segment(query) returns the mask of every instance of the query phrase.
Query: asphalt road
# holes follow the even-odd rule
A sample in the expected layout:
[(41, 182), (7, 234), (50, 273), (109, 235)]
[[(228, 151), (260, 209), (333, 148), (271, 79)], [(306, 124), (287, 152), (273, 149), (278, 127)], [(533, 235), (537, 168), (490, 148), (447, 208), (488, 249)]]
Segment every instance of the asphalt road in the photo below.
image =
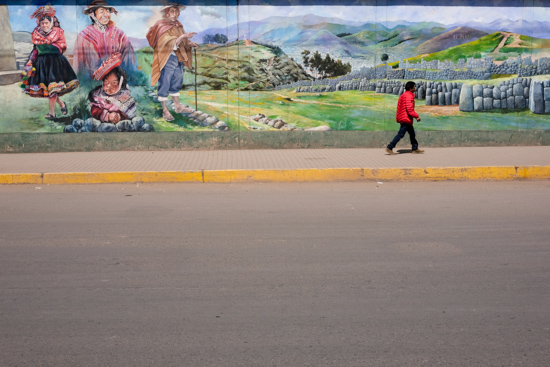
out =
[(524, 182), (497, 182), (257, 184), (189, 184), (54, 186), (0, 186), (0, 366), (368, 366), (550, 366), (550, 181)]

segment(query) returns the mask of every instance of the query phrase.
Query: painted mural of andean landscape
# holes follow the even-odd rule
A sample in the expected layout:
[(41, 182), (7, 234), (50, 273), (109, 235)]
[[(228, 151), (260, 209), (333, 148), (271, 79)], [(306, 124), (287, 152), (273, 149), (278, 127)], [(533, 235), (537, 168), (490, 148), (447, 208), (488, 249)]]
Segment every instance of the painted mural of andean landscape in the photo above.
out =
[[(183, 76), (183, 87), (178, 99), (159, 100), (158, 87), (150, 85), (155, 52), (145, 38), (129, 37), (135, 53), (137, 69), (129, 72), (128, 88), (136, 102), (138, 117), (154, 131), (231, 130), (278, 131), (306, 130), (315, 131), (348, 130), (395, 130), (395, 105), (408, 79), (416, 82), (417, 111), (424, 117), (417, 128), (427, 130), (487, 130), (548, 129), (550, 112), (550, 22), (524, 19), (515, 21), (499, 18), (489, 23), (458, 19), (451, 24), (429, 21), (352, 21), (315, 14), (315, 7), (310, 7), (310, 13), (298, 16), (275, 16), (232, 25), (228, 23), (198, 31), (190, 40), (197, 43), (196, 54)], [(0, 122), (0, 131), (62, 131), (85, 132), (94, 130), (88, 101), (88, 91), (82, 82), (76, 92), (68, 94), (65, 103), (70, 106), (70, 113), (46, 121), (35, 117), (45, 107), (32, 105), (16, 123)], [(23, 69), (33, 45), (29, 31), (13, 31), (19, 68)], [(28, 100), (21, 96), (14, 99), (13, 106), (28, 106)], [(185, 23), (185, 10), (179, 18), (188, 32), (194, 32)], [(174, 118), (167, 120), (164, 105)], [(120, 7), (118, 18), (123, 16), (125, 7)], [(67, 59), (74, 63), (72, 56), (67, 48)], [(437, 7), (442, 14), (451, 10)], [(178, 112), (180, 100), (185, 109)], [(68, 33), (67, 40), (77, 37)], [(151, 7), (151, 13), (159, 11)]]

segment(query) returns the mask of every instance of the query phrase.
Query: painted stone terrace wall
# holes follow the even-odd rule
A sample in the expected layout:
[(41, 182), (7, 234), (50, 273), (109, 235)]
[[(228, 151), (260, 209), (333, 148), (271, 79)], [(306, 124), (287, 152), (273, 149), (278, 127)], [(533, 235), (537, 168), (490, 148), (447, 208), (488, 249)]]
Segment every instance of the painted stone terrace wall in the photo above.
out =
[(539, 114), (550, 113), (550, 79), (543, 81), (537, 81), (530, 78), (514, 78), (516, 79), (504, 82), (497, 86), (491, 86), (484, 84), (465, 85), (461, 90), (459, 107), (462, 112), (479, 112), (488, 110), (503, 109), (509, 110), (529, 108), (532, 113)]
[[(545, 57), (532, 61), (531, 57), (524, 58), (520, 56), (513, 60), (508, 60), (499, 65), (495, 64), (492, 57), (479, 59), (469, 58), (465, 61), (461, 58), (456, 64), (448, 61), (441, 62), (437, 60), (428, 62), (424, 60), (418, 63), (400, 62), (406, 69), (393, 69), (387, 66), (372, 68), (365, 68), (341, 78), (318, 80), (311, 83), (296, 83), (280, 86), (279, 90), (291, 87), (298, 93), (316, 93), (353, 90), (400, 95), (404, 92), (404, 83), (397, 80), (413, 80), (424, 79), (428, 82), (421, 81), (417, 83), (416, 99), (425, 100), (426, 106), (444, 106), (459, 105), (462, 112), (477, 112), (489, 110), (527, 109), (536, 114), (550, 113), (550, 79), (542, 82), (523, 77), (550, 74), (550, 58)], [(482, 84), (466, 85), (463, 90), (462, 83), (453, 83), (452, 80), (490, 80), (493, 74), (506, 75), (517, 74), (518, 78), (506, 81), (497, 86)], [(387, 77), (388, 81), (371, 82), (370, 79), (382, 79)], [(429, 80), (448, 80), (448, 82), (435, 82)], [(456, 70), (460, 67), (466, 67), (466, 70)], [(358, 76), (362, 79), (352, 79)]]
[(526, 58), (519, 57), (515, 60), (509, 59), (499, 65), (495, 64), (491, 65), (491, 73), (494, 74), (507, 75), (516, 74), (520, 77), (527, 77), (539, 75), (545, 75), (550, 74), (550, 58), (546, 57), (532, 61), (530, 56)]
[[(469, 58), (465, 61), (460, 58), (456, 64), (448, 60), (442, 61), (437, 60), (429, 61), (422, 60), (418, 63), (411, 63), (407, 60), (399, 62), (401, 67), (397, 69), (382, 66), (374, 68), (367, 68), (362, 71), (362, 76), (371, 79), (378, 79), (387, 78), (388, 80), (397, 79), (457, 80), (473, 79), (480, 80), (487, 80), (491, 79), (492, 74), (497, 74), (493, 70), (494, 65), (492, 57), (480, 58), (482, 59)], [(531, 62), (524, 64), (532, 68), (537, 67), (536, 73), (541, 73), (533, 75), (541, 75), (546, 69), (546, 62), (544, 62), (544, 67), (533, 66)], [(516, 65), (516, 75), (520, 66)], [(521, 66), (521, 58), (519, 58)]]
[[(415, 99), (424, 100), (427, 106), (446, 106), (459, 105), (460, 110), (464, 112), (478, 112), (497, 109), (515, 109), (519, 110), (529, 108), (533, 113), (540, 114), (550, 113), (550, 79), (543, 81), (536, 81), (529, 78), (516, 78), (509, 81), (505, 81), (497, 86), (477, 84), (471, 85), (449, 81), (448, 82), (418, 81), (416, 85)], [(404, 82), (394, 80), (390, 81), (380, 81), (372, 82), (366, 79), (361, 80), (341, 81), (333, 85), (298, 86), (293, 90), (297, 93), (318, 93), (342, 91), (368, 91), (399, 96), (404, 92)]]
[[(363, 92), (368, 91), (399, 96), (404, 93), (405, 83), (401, 81), (381, 81), (371, 82), (366, 79), (359, 80), (342, 81), (333, 86), (327, 86), (321, 85), (297, 87), (295, 93), (317, 93), (343, 91), (359, 91)], [(424, 100), (427, 105), (438, 105), (443, 106), (458, 105), (459, 101), (460, 91), (463, 83), (448, 82), (418, 81), (416, 84), (415, 99)]]
[(407, 69), (435, 69), (442, 70), (458, 68), (483, 69), (490, 67), (493, 63), (493, 58), (491, 57), (477, 59), (475, 58), (469, 58), (465, 61), (464, 59), (459, 59), (456, 64), (448, 60), (442, 61), (436, 60), (430, 61), (426, 61), (422, 58), (420, 63), (411, 63), (407, 60), (401, 60), (399, 64), (402, 68)]
[(509, 75), (516, 74), (521, 77), (550, 74), (550, 58), (543, 58), (532, 61), (530, 56), (525, 58), (519, 57), (514, 60), (510, 59), (500, 64), (495, 64), (492, 57), (478, 59), (470, 58), (465, 61), (461, 59), (456, 63), (435, 60), (428, 62), (423, 60), (419, 63), (411, 63), (402, 60), (399, 65), (404, 65), (404, 68), (393, 69), (386, 65), (368, 68), (363, 68), (359, 71), (351, 73), (344, 78), (315, 80), (312, 84), (308, 82), (299, 82), (282, 85), (277, 87), (278, 90), (310, 85), (334, 85), (343, 80), (362, 79), (415, 80), (419, 79), (432, 80), (490, 80), (493, 75)]
[[(385, 79), (392, 80), (397, 79), (456, 80), (490, 80), (493, 75), (500, 74), (505, 75), (518, 74), (518, 77), (550, 74), (550, 58), (542, 58), (532, 62), (531, 57), (523, 58), (520, 56), (514, 60), (510, 59), (499, 65), (494, 63), (493, 57), (481, 58), (482, 59), (469, 58), (465, 61), (461, 59), (456, 63), (448, 61), (440, 61), (436, 60), (428, 62), (423, 60), (419, 63), (410, 63), (407, 61), (401, 61), (399, 65), (404, 65), (404, 68), (394, 69), (387, 65), (382, 65), (377, 67), (363, 68), (357, 72), (353, 72), (346, 76), (348, 80), (351, 79)], [(315, 81), (315, 85), (330, 84), (334, 84), (344, 79), (339, 77), (334, 83), (334, 79), (323, 79)], [(299, 86), (307, 86), (307, 82), (303, 83), (299, 82), (278, 86), (277, 89), (292, 88)]]
[[(479, 70), (477, 71), (472, 69), (462, 70), (447, 69), (439, 71), (425, 71), (424, 79), (433, 80), (463, 80), (467, 79), (482, 80), (487, 80), (491, 79), (492, 74), (490, 68), (483, 70)], [(405, 79), (413, 79), (422, 74), (406, 73)], [(422, 71), (416, 71), (416, 73), (422, 73)]]
[(436, 105), (443, 106), (458, 105), (460, 93), (462, 87), (462, 83), (450, 82), (428, 82), (427, 87), (425, 101), (426, 105)]
[(518, 76), (523, 77), (527, 76), (544, 75), (550, 74), (550, 58), (545, 58), (543, 59), (539, 59), (534, 63), (530, 65), (524, 65), (519, 68), (518, 72)]

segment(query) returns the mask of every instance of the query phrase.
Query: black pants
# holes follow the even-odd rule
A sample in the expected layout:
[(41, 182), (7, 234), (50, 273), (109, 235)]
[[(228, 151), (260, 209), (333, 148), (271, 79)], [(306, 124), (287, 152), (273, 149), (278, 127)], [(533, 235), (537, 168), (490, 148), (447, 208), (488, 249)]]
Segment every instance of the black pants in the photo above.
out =
[(408, 131), (410, 139), (413, 151), (418, 149), (418, 143), (415, 137), (415, 132), (414, 128), (412, 124), (400, 123), (401, 126), (398, 133), (392, 141), (388, 144), (387, 148), (391, 150), (392, 149), (396, 146), (399, 141), (403, 138)]

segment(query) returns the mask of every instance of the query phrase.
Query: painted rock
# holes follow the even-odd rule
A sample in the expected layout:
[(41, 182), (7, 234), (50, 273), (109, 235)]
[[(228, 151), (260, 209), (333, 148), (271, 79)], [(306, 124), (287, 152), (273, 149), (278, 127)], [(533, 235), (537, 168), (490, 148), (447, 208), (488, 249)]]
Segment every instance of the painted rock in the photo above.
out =
[(545, 113), (544, 89), (542, 83), (538, 81), (533, 81), (531, 84), (529, 99), (529, 107), (532, 112), (536, 114), (541, 114)]
[(478, 111), (476, 112), (482, 111), (484, 110), (483, 101), (483, 97), (475, 97), (474, 100), (474, 111)]
[(466, 112), (470, 112), (473, 111), (474, 107), (473, 96), (473, 89), (471, 85), (463, 85), (460, 95), (459, 102), (459, 107), (460, 111)]

